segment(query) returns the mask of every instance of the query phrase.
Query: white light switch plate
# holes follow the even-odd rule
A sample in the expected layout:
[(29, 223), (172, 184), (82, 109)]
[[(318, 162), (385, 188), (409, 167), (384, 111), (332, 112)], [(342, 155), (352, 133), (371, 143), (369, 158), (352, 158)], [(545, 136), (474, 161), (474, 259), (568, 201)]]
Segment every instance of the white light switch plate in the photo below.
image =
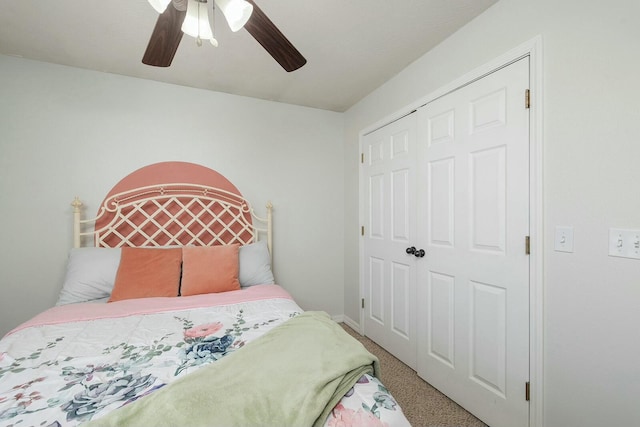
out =
[(612, 256), (636, 259), (640, 259), (640, 230), (631, 230), (610, 228), (609, 233), (609, 255)]
[(573, 227), (567, 226), (556, 226), (555, 230), (554, 247), (555, 251), (568, 252), (573, 253), (574, 236), (573, 238)]

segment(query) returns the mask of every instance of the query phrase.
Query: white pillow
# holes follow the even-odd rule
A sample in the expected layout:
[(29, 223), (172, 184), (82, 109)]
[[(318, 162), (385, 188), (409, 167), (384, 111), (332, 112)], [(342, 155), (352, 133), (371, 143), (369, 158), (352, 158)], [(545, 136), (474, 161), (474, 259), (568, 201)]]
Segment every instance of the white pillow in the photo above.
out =
[(56, 305), (63, 305), (97, 300), (111, 295), (120, 261), (121, 248), (104, 248), (86, 247), (70, 249), (65, 280)]
[(259, 241), (255, 243), (241, 246), (239, 250), (239, 280), (241, 287), (246, 287), (264, 284), (274, 284), (275, 282), (271, 267), (271, 259), (266, 241)]

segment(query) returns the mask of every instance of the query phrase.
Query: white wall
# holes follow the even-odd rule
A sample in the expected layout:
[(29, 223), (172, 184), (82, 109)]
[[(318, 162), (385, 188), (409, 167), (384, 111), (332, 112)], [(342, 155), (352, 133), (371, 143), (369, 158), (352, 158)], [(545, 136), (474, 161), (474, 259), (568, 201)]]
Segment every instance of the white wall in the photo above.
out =
[[(358, 132), (459, 77), (538, 35), (542, 35), (544, 48), (544, 247), (545, 375), (544, 425), (548, 427), (623, 426), (640, 425), (640, 371), (638, 359), (640, 352), (640, 261), (607, 257), (608, 228), (613, 227), (640, 229), (640, 109), (637, 105), (640, 83), (639, 27), (640, 3), (636, 0), (617, 0), (610, 2), (567, 0), (502, 0), (345, 113), (345, 317), (359, 320), (358, 278)], [(562, 253), (553, 251), (553, 232), (557, 225), (573, 225), (575, 234), (575, 253)]]
[(274, 203), (274, 271), (277, 281), (290, 291), (303, 308), (324, 310), (335, 316), (343, 313), (343, 135), (343, 118), (341, 114), (48, 64), (0, 55), (0, 234), (0, 336), (41, 310), (54, 304), (62, 283), (67, 252), (71, 244), (71, 202), (77, 194), (88, 207), (87, 212), (94, 213), (105, 194), (124, 176), (145, 165), (163, 161), (189, 161), (215, 169), (233, 182), (261, 215), (268, 200)]
[[(343, 115), (0, 56), (0, 317), (0, 335), (55, 301), (62, 279), (70, 235), (71, 199), (79, 194), (92, 210), (102, 197), (122, 176), (146, 164), (170, 160), (192, 161), (216, 169), (236, 184), (259, 210), (268, 198), (275, 202), (276, 277), (305, 308), (320, 309), (355, 320), (359, 319), (358, 274), (358, 131), (539, 34), (544, 41), (545, 305), (545, 423), (547, 427), (640, 425), (638, 366), (640, 310), (640, 261), (607, 257), (608, 227), (640, 228), (640, 167), (640, 109), (635, 106), (640, 89), (639, 25), (640, 1), (616, 0), (611, 2), (502, 0)], [(575, 231), (575, 251), (571, 254), (552, 251), (554, 226), (571, 224)], [(321, 232), (319, 224), (332, 224)], [(38, 211), (45, 205), (50, 213)], [(239, 122), (246, 117), (251, 125)]]

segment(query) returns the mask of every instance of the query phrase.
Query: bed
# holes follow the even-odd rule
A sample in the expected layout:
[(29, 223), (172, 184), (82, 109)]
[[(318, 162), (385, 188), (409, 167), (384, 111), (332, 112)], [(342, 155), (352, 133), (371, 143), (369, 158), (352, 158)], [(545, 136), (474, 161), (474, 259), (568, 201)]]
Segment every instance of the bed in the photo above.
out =
[(402, 410), (378, 378), (378, 360), (323, 312), (303, 311), (284, 288), (276, 284), (271, 266), (273, 249), (272, 205), (267, 203), (265, 217), (258, 217), (236, 187), (218, 173), (194, 164), (173, 163), (152, 165), (126, 177), (106, 196), (95, 219), (84, 220), (82, 201), (74, 200), (73, 246), (69, 254), (65, 281), (57, 305), (15, 328), (0, 341), (0, 426), (60, 426), (91, 425), (322, 426), (409, 426)]

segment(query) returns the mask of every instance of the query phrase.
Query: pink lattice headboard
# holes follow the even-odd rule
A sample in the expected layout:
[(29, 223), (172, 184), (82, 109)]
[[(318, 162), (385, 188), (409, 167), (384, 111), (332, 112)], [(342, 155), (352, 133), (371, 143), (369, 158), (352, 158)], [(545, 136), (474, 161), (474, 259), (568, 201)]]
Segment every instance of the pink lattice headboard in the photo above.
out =
[[(133, 246), (137, 247), (198, 245), (203, 246), (238, 243), (244, 245), (258, 240), (258, 233), (265, 232), (270, 251), (272, 246), (271, 205), (267, 204), (267, 218), (257, 217), (249, 204), (228, 180), (216, 172), (190, 163), (168, 162), (148, 166), (133, 173), (118, 183), (110, 192), (101, 205), (96, 218), (88, 220), (81, 220), (81, 203), (77, 198), (74, 202), (74, 247), (81, 246), (83, 236), (93, 236), (95, 247), (110, 247)], [(83, 232), (83, 228), (95, 223), (93, 230)], [(254, 226), (255, 221), (263, 226)], [(172, 181), (161, 181), (169, 177)]]

